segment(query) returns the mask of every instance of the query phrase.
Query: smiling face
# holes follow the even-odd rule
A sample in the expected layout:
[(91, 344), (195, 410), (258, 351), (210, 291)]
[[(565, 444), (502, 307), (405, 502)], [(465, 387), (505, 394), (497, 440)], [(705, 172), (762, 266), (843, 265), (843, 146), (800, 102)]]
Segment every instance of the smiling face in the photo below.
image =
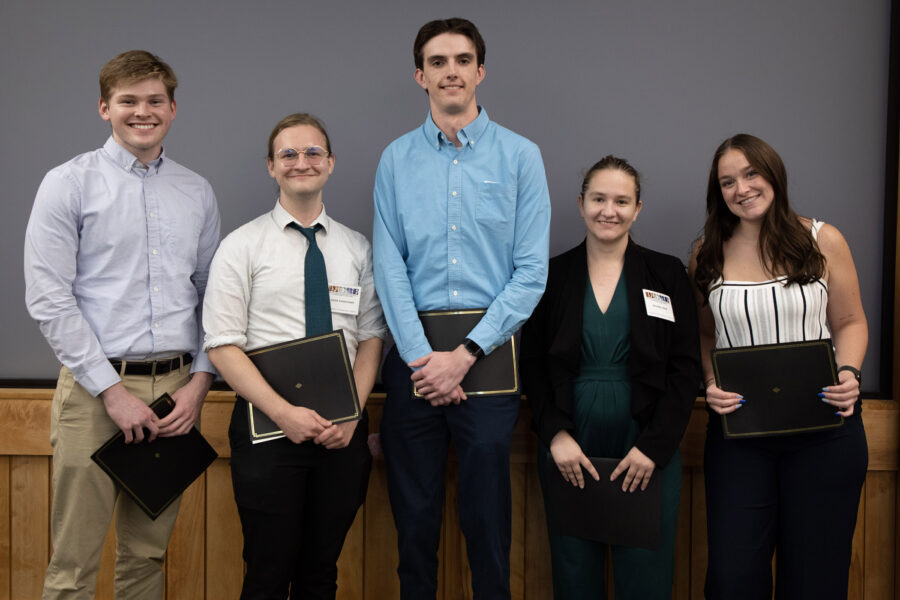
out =
[(422, 47), (423, 67), (415, 70), (415, 80), (428, 94), (432, 112), (450, 115), (457, 115), (470, 113), (477, 116), (477, 106), (475, 98), (475, 90), (484, 78), (485, 73), (484, 66), (478, 64), (475, 45), (466, 35), (454, 33), (443, 33), (432, 38)]
[(774, 191), (773, 187), (756, 168), (752, 166), (742, 151), (732, 148), (724, 153), (719, 160), (717, 168), (719, 185), (725, 204), (734, 215), (745, 221), (758, 221), (763, 218), (774, 200)]
[(293, 148), (302, 150), (310, 146), (328, 147), (327, 141), (320, 130), (310, 125), (298, 125), (281, 130), (275, 138), (272, 145), (276, 158), (267, 160), (269, 174), (279, 185), (282, 196), (293, 198), (306, 198), (320, 194), (334, 168), (334, 155), (331, 154), (317, 166), (310, 165), (302, 151), (294, 164), (286, 167), (277, 157), (278, 151), (284, 148)]
[(580, 212), (585, 222), (589, 237), (598, 242), (608, 244), (625, 241), (642, 207), (642, 203), (636, 199), (636, 189), (634, 177), (620, 169), (608, 168), (597, 171), (591, 176), (587, 188), (578, 198)]
[(111, 124), (113, 137), (119, 144), (134, 155), (145, 165), (159, 156), (162, 149), (162, 141), (168, 132), (176, 112), (175, 100), (170, 100), (166, 87), (159, 78), (149, 78), (143, 80), (112, 88), (108, 101), (101, 98), (98, 107), (100, 116)]

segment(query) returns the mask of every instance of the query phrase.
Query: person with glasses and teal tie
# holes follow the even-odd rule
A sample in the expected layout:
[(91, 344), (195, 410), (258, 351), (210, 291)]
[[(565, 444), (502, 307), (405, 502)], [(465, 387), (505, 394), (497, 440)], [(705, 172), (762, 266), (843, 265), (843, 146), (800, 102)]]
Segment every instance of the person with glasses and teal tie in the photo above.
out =
[[(244, 352), (287, 341), (343, 329), (360, 403), (363, 407), (373, 386), (387, 330), (374, 286), (371, 245), (365, 237), (328, 217), (321, 193), (336, 164), (330, 141), (322, 122), (308, 114), (288, 115), (277, 124), (269, 138), (267, 158), (268, 173), (278, 184), (280, 193), (273, 209), (234, 231), (223, 240), (213, 260), (204, 305), (205, 347), (214, 365), (238, 395), (229, 429), (233, 485), (244, 538), (243, 556), (247, 564), (241, 598), (334, 599), (337, 588), (337, 561), (348, 531), (365, 496), (372, 461), (367, 445), (368, 419), (332, 424), (313, 410), (288, 404), (265, 380)], [(274, 421), (287, 437), (253, 445), (247, 417), (247, 401)], [(342, 292), (358, 296), (359, 302), (329, 302)]]

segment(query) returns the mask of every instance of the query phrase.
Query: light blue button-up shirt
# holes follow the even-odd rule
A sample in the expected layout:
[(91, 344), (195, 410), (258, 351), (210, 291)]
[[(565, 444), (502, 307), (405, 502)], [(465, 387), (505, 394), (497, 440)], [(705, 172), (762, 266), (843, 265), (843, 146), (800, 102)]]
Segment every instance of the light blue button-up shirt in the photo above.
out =
[(422, 126), (392, 142), (384, 151), (375, 177), (373, 243), (376, 288), (401, 358), (408, 362), (432, 352), (418, 317), (417, 311), (480, 308), (489, 308), (477, 326), (467, 335), (488, 353), (505, 341), (525, 322), (540, 299), (546, 282), (549, 247), (550, 199), (540, 152), (535, 144), (489, 120), (486, 111), (479, 106), (479, 117), (458, 132), (459, 149), (446, 139), (429, 115)]
[(212, 188), (206, 180), (162, 154), (145, 169), (137, 159), (110, 137), (102, 148), (78, 156), (48, 172), (37, 193), (25, 237), (26, 305), (60, 362), (71, 369), (76, 380), (95, 396), (121, 379), (107, 359), (146, 360), (187, 352), (196, 356), (191, 371), (215, 372), (203, 350), (200, 312), (210, 264), (219, 239), (220, 219)]

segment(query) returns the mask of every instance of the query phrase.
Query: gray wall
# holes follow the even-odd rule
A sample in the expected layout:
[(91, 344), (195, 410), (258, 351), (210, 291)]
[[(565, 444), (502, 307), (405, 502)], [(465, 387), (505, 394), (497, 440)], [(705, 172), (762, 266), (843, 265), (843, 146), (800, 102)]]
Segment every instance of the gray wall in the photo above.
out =
[(557, 1), (433, 3), (409, 0), (382, 2), (329, 0), (314, 2), (216, 0), (133, 2), (5, 0), (0, 5), (0, 176), (5, 217), (0, 224), (2, 290), (0, 294), (0, 378), (54, 378), (58, 365), (23, 305), (22, 236), (37, 186), (49, 168), (103, 143), (110, 131), (97, 115), (97, 73), (107, 59), (126, 49), (147, 48), (171, 63), (180, 78), (177, 118), (165, 145), (169, 155), (210, 179), (219, 200), (225, 233), (273, 206), (276, 188), (264, 169), (265, 142), (272, 125), (289, 112), (308, 111), (323, 117), (333, 140), (338, 165), (324, 193), (330, 214), (370, 236), (373, 175), (381, 151), (390, 140), (422, 123), (427, 107), (425, 95), (412, 79), (411, 43), (419, 26), (434, 17), (465, 16), (476, 22), (487, 41), (486, 78), (477, 95), (493, 119), (535, 141), (542, 148), (553, 202), (551, 249), (555, 255), (580, 241), (584, 232), (575, 203), (583, 170), (608, 152), (628, 157), (644, 174), (644, 209), (634, 232), (639, 242), (684, 258), (702, 225), (705, 182), (713, 150), (723, 138), (742, 130), (763, 137), (779, 151), (788, 167), (791, 199), (797, 211), (836, 224), (848, 239), (856, 260), (872, 338), (864, 371), (871, 382), (877, 381), (880, 337), (882, 228), (890, 2), (835, 0)]

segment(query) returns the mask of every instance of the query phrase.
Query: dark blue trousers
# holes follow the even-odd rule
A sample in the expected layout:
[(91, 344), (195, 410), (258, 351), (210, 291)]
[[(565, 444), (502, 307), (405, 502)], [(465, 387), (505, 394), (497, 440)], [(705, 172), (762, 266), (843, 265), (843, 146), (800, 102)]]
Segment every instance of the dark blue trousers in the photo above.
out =
[(750, 439), (727, 439), (723, 438), (720, 416), (711, 413), (706, 442), (704, 466), (706, 489), (709, 563), (705, 588), (706, 598), (713, 600), (769, 600), (772, 596), (772, 556), (777, 547), (775, 598), (779, 600), (839, 600), (847, 598), (851, 548), (861, 490), (867, 467), (867, 445), (858, 402), (855, 414), (840, 428), (819, 432)]
[(484, 397), (472, 396), (458, 405), (432, 407), (426, 400), (412, 396), (411, 371), (393, 348), (381, 372), (387, 395), (381, 426), (381, 441), (385, 457), (389, 495), (398, 535), (401, 598), (413, 600), (436, 598), (438, 557), (445, 489), (445, 471), (449, 444), (451, 439), (459, 462), (458, 509), (461, 529), (465, 537), (475, 600), (508, 599), (510, 595), (509, 555), (511, 539), (510, 445), (512, 432), (518, 416), (520, 395)]

